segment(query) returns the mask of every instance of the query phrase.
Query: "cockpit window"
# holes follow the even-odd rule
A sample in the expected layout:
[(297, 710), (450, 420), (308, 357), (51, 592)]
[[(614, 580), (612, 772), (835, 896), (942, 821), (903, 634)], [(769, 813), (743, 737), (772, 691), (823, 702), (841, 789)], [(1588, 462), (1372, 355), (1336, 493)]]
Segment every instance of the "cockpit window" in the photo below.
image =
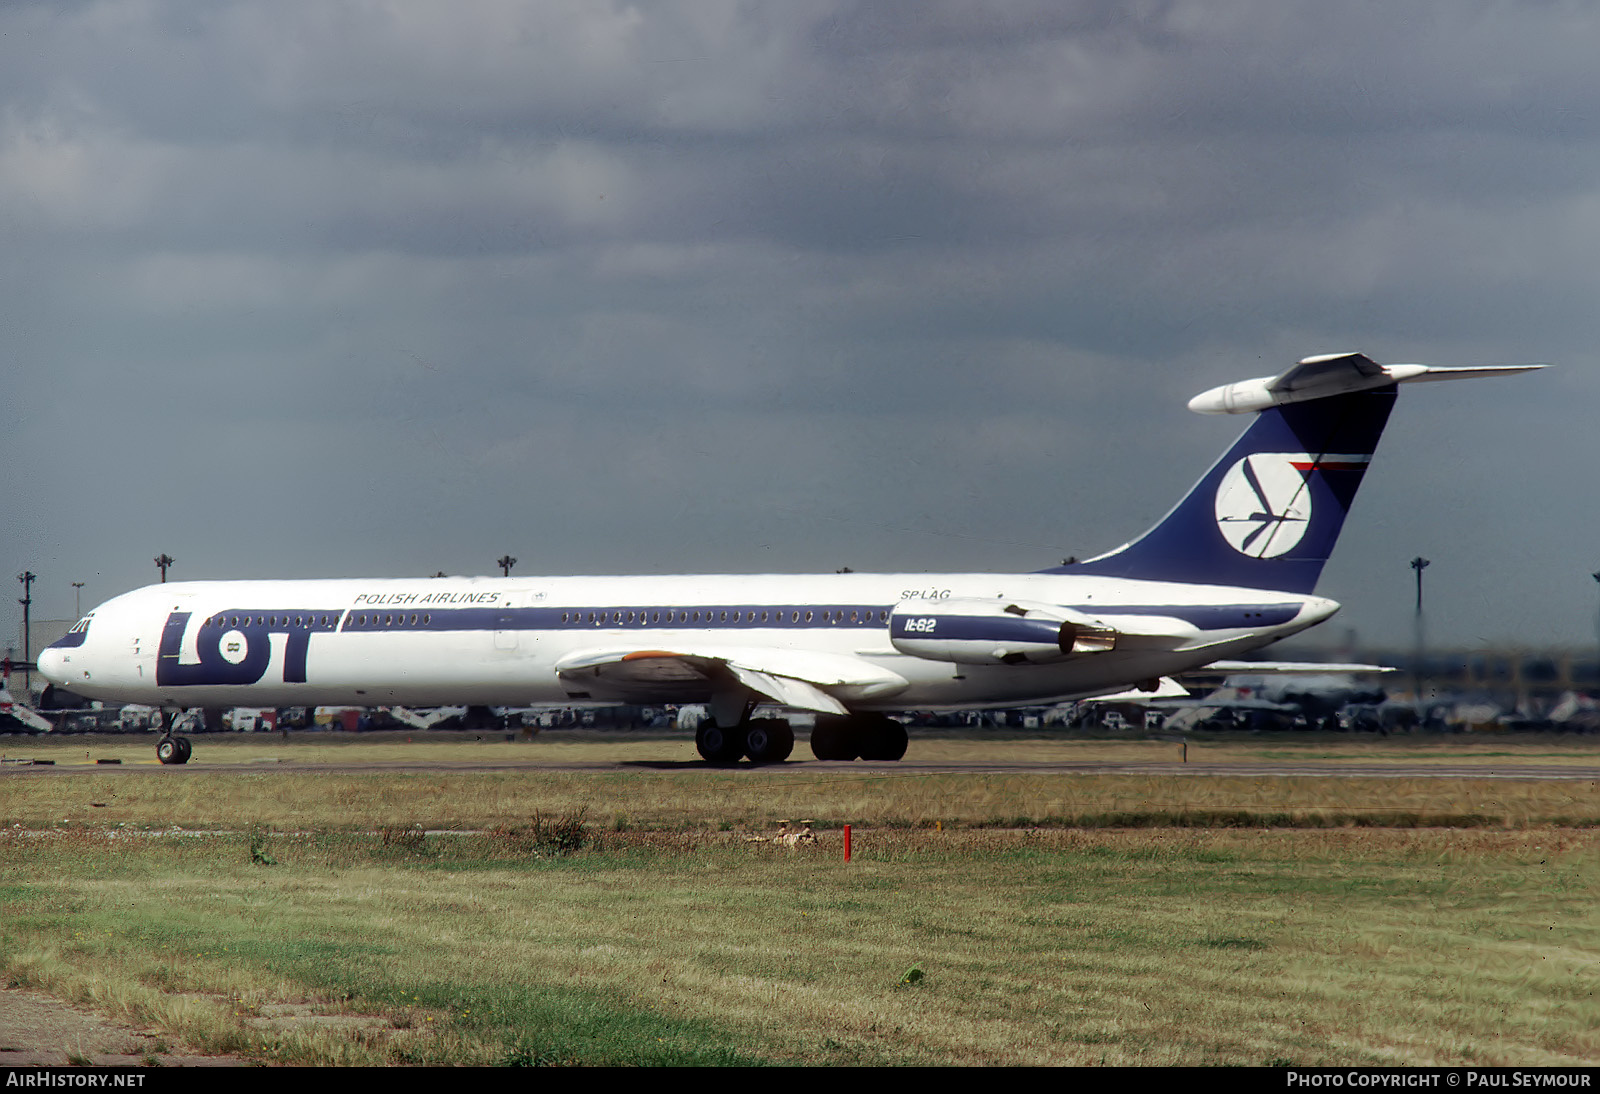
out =
[(75, 623), (63, 637), (51, 644), (49, 648), (75, 648), (81, 646), (85, 641), (94, 612), (91, 612)]

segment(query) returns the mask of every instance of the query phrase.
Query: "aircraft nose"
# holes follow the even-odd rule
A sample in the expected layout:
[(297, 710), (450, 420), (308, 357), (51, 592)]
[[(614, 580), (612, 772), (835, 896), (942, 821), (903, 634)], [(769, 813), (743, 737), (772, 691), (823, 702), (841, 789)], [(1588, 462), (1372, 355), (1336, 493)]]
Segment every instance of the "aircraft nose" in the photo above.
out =
[(58, 686), (65, 686), (65, 674), (64, 655), (61, 650), (54, 648), (46, 648), (37, 655), (36, 664), (39, 673), (52, 683)]

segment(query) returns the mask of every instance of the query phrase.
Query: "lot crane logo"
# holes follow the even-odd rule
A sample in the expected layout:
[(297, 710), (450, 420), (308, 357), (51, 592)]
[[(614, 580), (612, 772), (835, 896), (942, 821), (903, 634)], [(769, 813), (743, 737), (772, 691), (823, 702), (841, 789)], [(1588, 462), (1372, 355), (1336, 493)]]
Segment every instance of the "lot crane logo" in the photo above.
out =
[(1215, 515), (1220, 532), (1236, 551), (1254, 558), (1274, 558), (1292, 549), (1302, 539), (1311, 517), (1311, 503), (1303, 469), (1314, 465), (1309, 456), (1283, 453), (1253, 453), (1236, 462), (1223, 477), (1215, 496)]
[(1215, 515), (1219, 530), (1236, 551), (1254, 558), (1274, 558), (1289, 552), (1302, 540), (1309, 526), (1313, 508), (1310, 481), (1311, 472), (1364, 471), (1371, 458), (1371, 454), (1349, 454), (1314, 456), (1304, 453), (1255, 452), (1237, 461), (1223, 477), (1215, 496)]

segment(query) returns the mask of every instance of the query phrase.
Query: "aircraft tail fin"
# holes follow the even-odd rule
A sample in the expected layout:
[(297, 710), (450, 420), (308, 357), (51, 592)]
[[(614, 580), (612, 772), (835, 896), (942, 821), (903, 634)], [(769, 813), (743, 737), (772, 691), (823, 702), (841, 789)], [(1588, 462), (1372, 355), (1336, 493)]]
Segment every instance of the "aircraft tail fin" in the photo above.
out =
[(1137, 539), (1105, 555), (1050, 571), (1235, 586), (1311, 594), (1332, 550), (1386, 424), (1398, 391), (1393, 385), (1262, 410), (1248, 429), (1163, 520)]
[(1451, 368), (1417, 365), (1380, 365), (1358, 352), (1308, 357), (1277, 376), (1244, 381), (1198, 395), (1189, 406), (1200, 413), (1257, 413), (1257, 418), (1229, 450), (1163, 520), (1139, 538), (1105, 555), (1045, 571), (1234, 586), (1311, 594), (1328, 559), (1387, 422), (1400, 383), (1508, 375), (1545, 367), (1537, 364)]
[(1165, 518), (1139, 538), (1105, 555), (1050, 571), (1247, 587), (1311, 594), (1333, 547), (1386, 424), (1398, 391), (1391, 386), (1262, 410), (1247, 430)]

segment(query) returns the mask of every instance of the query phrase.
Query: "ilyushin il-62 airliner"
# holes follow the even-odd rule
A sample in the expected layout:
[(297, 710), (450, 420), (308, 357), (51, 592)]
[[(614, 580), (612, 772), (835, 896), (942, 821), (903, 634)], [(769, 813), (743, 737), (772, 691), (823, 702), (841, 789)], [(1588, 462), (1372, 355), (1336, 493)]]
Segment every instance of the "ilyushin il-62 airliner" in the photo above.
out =
[(1358, 353), (1309, 357), (1279, 375), (1224, 385), (1190, 401), (1202, 413), (1257, 413), (1250, 426), (1170, 513), (1143, 536), (1098, 557), (1024, 574), (962, 573), (215, 581), (156, 584), (121, 595), (98, 606), (38, 657), (38, 668), (54, 685), (91, 698), (155, 705), (169, 713), (156, 753), (163, 763), (185, 763), (191, 745), (170, 731), (170, 714), (183, 708), (343, 705), (490, 706), (705, 703), (711, 716), (697, 733), (697, 750), (710, 763), (788, 759), (795, 739), (786, 719), (752, 716), (763, 706), (815, 712), (810, 748), (819, 760), (900, 759), (908, 746), (905, 729), (888, 712), (1032, 705), (1130, 692), (1181, 694), (1184, 674), (1224, 670), (1237, 657), (1324, 621), (1339, 606), (1312, 593), (1371, 459), (1401, 383), (1510, 374), (1542, 365), (1459, 368), (1379, 364)]

